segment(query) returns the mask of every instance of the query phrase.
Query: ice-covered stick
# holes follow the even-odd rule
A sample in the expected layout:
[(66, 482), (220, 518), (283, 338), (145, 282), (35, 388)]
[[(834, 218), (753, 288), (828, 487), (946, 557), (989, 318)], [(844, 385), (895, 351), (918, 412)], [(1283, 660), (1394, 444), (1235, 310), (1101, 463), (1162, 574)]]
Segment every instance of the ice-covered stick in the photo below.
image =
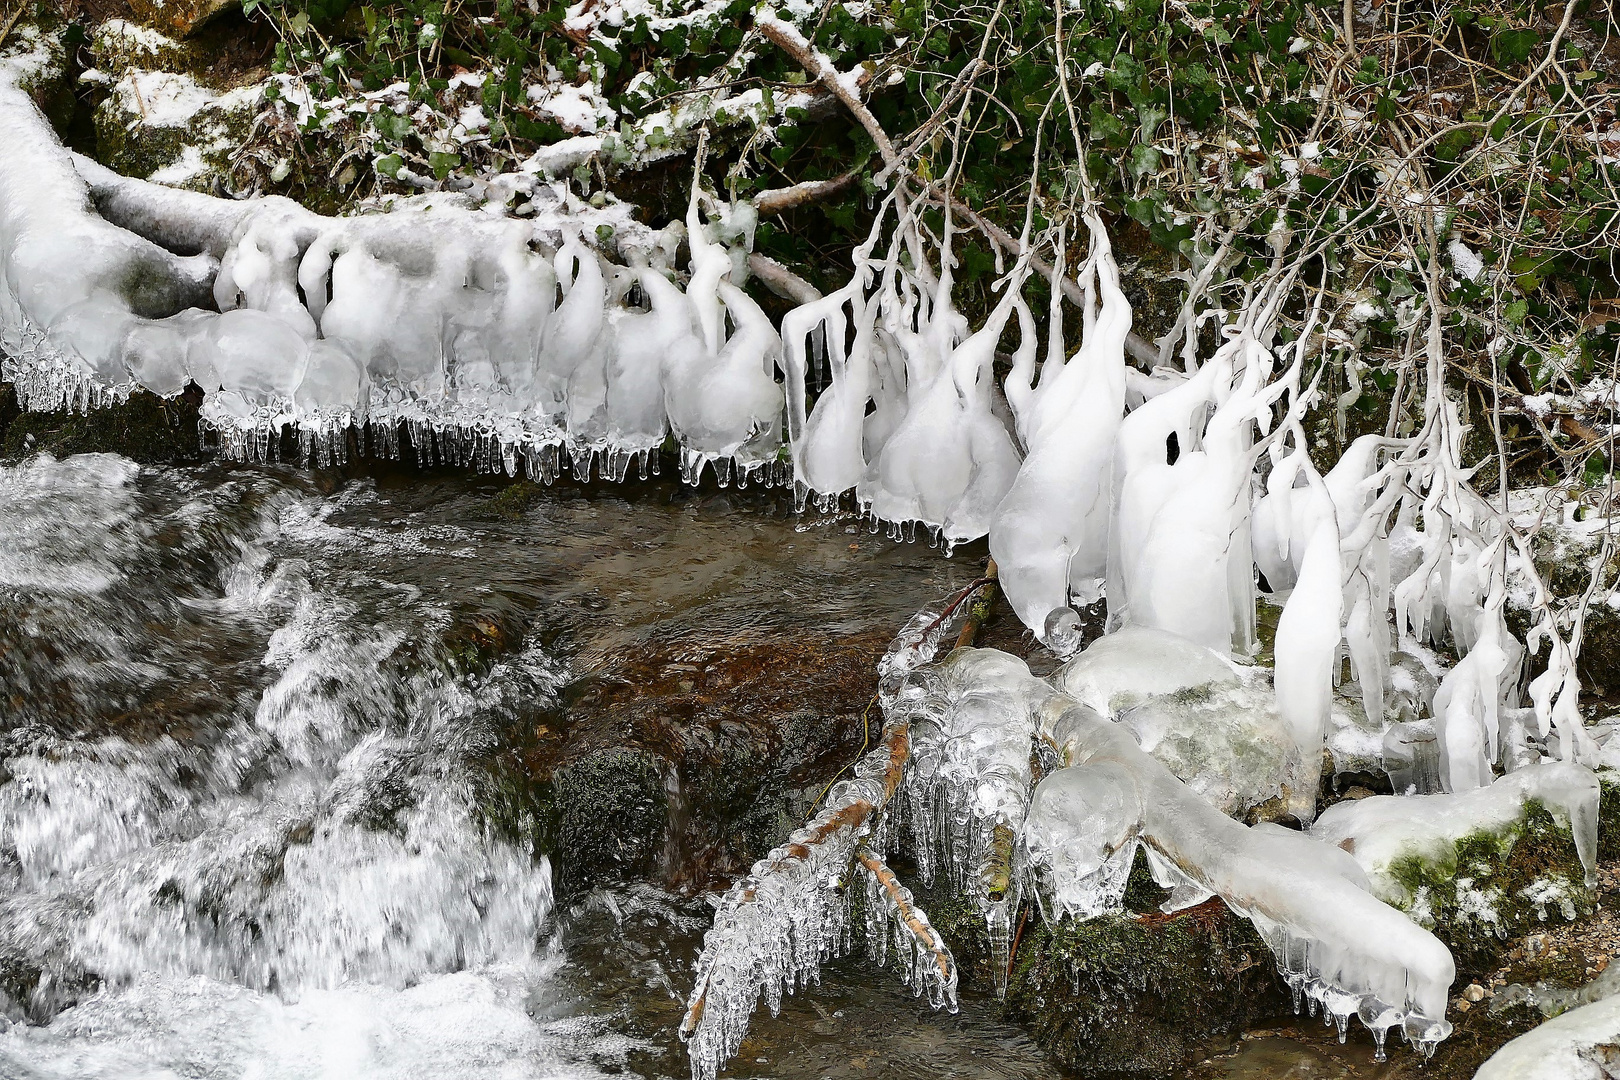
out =
[(877, 946), (882, 958), (886, 934), (892, 922), (897, 945), (902, 940), (909, 942), (914, 953), (911, 973), (905, 981), (915, 984), (919, 993), (927, 988), (933, 1008), (946, 1007), (955, 1012), (958, 969), (953, 956), (907, 888), (901, 884), (889, 867), (863, 844), (856, 850), (856, 860), (870, 877), (867, 900), (868, 942)]
[[(1426, 1054), (1451, 1031), (1444, 1012), (1455, 969), (1450, 953), (1437, 938), (1366, 891), (1366, 876), (1346, 853), (1297, 833), (1269, 825), (1247, 827), (1219, 813), (1138, 746), (1125, 728), (1102, 720), (1093, 710), (1059, 694), (1041, 708), (1041, 732), (1069, 765), (1041, 783), (1076, 785), (1073, 770), (1097, 770), (1120, 779), (1100, 786), (1097, 793), (1113, 811), (1092, 819), (1111, 822), (1121, 831), (1117, 838), (1089, 837), (1077, 850), (1088, 852), (1119, 849), (1137, 835), (1158, 855), (1160, 866), (1202, 890), (1221, 896), (1233, 910), (1254, 922), (1295, 992), (1321, 1002), (1343, 1027), (1350, 1015), (1359, 1015), (1381, 1045), (1387, 1029), (1400, 1024), (1407, 1039)], [(1026, 832), (1042, 830), (1038, 810), (1025, 825)], [(1086, 821), (1086, 810), (1068, 806), (1066, 817)], [(1083, 771), (1076, 790), (1087, 792)], [(1039, 787), (1033, 805), (1042, 803)]]
[(697, 978), (678, 1032), (688, 1046), (694, 1080), (710, 1079), (740, 1045), (762, 992), (774, 1013), (784, 992), (815, 978), (822, 961), (847, 949), (847, 904), (841, 892), (857, 848), (872, 832), (874, 816), (884, 808), (899, 787), (909, 752), (909, 719), (899, 716), (886, 726), (880, 745), (857, 763), (854, 778), (835, 784), (821, 813), (762, 860), (724, 895), (698, 962)]

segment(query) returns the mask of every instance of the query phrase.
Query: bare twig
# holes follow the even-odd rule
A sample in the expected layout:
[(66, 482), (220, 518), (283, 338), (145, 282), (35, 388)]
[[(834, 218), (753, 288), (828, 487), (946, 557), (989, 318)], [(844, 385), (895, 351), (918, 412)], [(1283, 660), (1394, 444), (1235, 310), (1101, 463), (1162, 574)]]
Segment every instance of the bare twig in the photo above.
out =
[(777, 295), (801, 305), (810, 303), (821, 298), (822, 294), (812, 285), (769, 256), (756, 252), (749, 254), (749, 271)]
[(7, 22), (3, 29), (0, 29), (0, 46), (3, 46), (28, 5), (26, 0), (19, 0), (18, 7)]
[(987, 562), (985, 574), (978, 589), (978, 597), (970, 604), (954, 646), (960, 648), (971, 646), (984, 622), (989, 617), (998, 594), (998, 566), (992, 557)]
[(776, 216), (801, 206), (837, 196), (856, 186), (863, 165), (849, 170), (835, 178), (801, 182), (787, 187), (768, 190), (755, 197), (754, 204), (758, 213), (763, 216)]

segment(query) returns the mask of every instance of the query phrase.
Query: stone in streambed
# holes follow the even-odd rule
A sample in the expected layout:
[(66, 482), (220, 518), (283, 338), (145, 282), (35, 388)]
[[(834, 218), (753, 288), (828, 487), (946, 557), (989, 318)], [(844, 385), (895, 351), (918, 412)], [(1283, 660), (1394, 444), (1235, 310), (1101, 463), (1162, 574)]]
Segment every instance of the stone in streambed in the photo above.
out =
[[(1167, 917), (1156, 909), (1167, 893), (1154, 885), (1139, 854), (1125, 897), (1127, 913), (1080, 922), (1069, 919), (1049, 928), (1032, 912), (1019, 937), (1006, 999), (1006, 1016), (1023, 1024), (1059, 1065), (1091, 1080), (1151, 1080), (1179, 1074), (1255, 1022), (1290, 1010), (1270, 952), (1248, 924), (1217, 898)], [(923, 903), (962, 966), (964, 979), (991, 984), (984, 919), (965, 901), (928, 897)]]

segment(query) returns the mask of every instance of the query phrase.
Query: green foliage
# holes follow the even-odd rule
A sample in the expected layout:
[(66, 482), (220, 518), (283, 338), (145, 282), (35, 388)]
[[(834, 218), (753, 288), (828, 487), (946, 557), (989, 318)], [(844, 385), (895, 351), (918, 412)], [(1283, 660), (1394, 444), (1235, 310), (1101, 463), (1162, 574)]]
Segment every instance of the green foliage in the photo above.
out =
[[(1390, 181), (1390, 147), (1411, 138), (1413, 162), (1446, 210), (1441, 248), (1456, 239), (1477, 251), (1486, 273), (1447, 282), (1447, 338), (1479, 353), (1495, 337), (1504, 377), (1522, 391), (1572, 386), (1617, 347), (1607, 328), (1582, 321), (1586, 305), (1620, 296), (1610, 264), (1620, 213), (1614, 155), (1591, 137), (1614, 112), (1614, 78), (1569, 35), (1559, 45), (1562, 76), (1541, 79), (1541, 92), (1511, 95), (1552, 41), (1548, 11), (1525, 0), (1463, 0), (1402, 6), (1341, 61), (1343, 5), (1336, 0), (1205, 0), (1167, 7), (1156, 0), (1082, 0), (1057, 8), (1031, 0), (890, 0), (871, 9), (836, 2), (801, 19), (801, 29), (840, 71), (869, 71), (868, 107), (899, 146), (935, 114), (965, 68), (982, 54), (989, 65), (957, 126), (955, 108), (910, 163), (925, 180), (953, 175), (957, 196), (1016, 234), (1033, 184), (1036, 231), (1071, 213), (1088, 179), (1106, 217), (1139, 226), (1141, 239), (1182, 260), (1206, 257), (1212, 237), (1233, 229), (1230, 274), (1248, 280), (1270, 263), (1278, 235), (1296, 251), (1329, 228), (1356, 242), (1328, 244), (1312, 274), (1378, 314), (1344, 330), (1369, 371), (1391, 382), (1413, 319), (1427, 302), (1410, 209)], [(782, 51), (750, 33), (756, 0), (723, 0), (709, 8), (664, 0), (586, 33), (565, 26), (565, 4), (485, 0), (258, 0), (254, 8), (283, 34), (276, 69), (301, 74), (316, 101), (403, 84), (410, 104), (339, 117), (318, 104), (306, 117), (306, 136), (368, 139), (381, 182), (495, 171), (570, 133), (528, 95), (532, 87), (587, 82), (618, 117), (596, 161), (578, 170), (574, 182), (587, 190), (601, 183), (645, 208), (649, 223), (680, 214), (686, 189), (664, 167), (637, 175), (646, 156), (692, 147), (693, 135), (666, 111), (727, 91), (710, 124), (711, 186), (734, 197), (857, 171), (846, 197), (803, 209), (758, 233), (757, 246), (823, 287), (842, 281), (848, 251), (867, 235), (879, 189), (873, 139), (839, 106), (802, 107), (807, 75)], [(443, 129), (467, 100), (447, 97), (452, 77), (466, 69), (485, 75), (475, 97), (489, 121), (488, 139), (471, 147), (445, 140)], [(957, 232), (961, 306), (971, 316), (988, 303), (995, 270), (981, 239)], [(1595, 8), (1582, 16), (1595, 34), (1606, 16)], [(429, 125), (420, 104), (442, 110)]]

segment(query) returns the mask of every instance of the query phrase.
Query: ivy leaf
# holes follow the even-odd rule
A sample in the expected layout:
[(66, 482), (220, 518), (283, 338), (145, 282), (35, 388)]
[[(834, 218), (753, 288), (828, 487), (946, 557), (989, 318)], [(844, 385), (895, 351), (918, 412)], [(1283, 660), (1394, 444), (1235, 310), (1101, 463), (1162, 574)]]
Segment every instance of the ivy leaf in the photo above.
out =
[(461, 156), (456, 153), (435, 152), (429, 152), (428, 159), (429, 165), (437, 179), (442, 180), (449, 176), (450, 172), (461, 164)]
[(1525, 64), (1542, 43), (1541, 35), (1533, 30), (1516, 30), (1504, 29), (1496, 32), (1491, 38), (1490, 47), (1493, 54), (1499, 63), (1505, 66), (1515, 66)]

